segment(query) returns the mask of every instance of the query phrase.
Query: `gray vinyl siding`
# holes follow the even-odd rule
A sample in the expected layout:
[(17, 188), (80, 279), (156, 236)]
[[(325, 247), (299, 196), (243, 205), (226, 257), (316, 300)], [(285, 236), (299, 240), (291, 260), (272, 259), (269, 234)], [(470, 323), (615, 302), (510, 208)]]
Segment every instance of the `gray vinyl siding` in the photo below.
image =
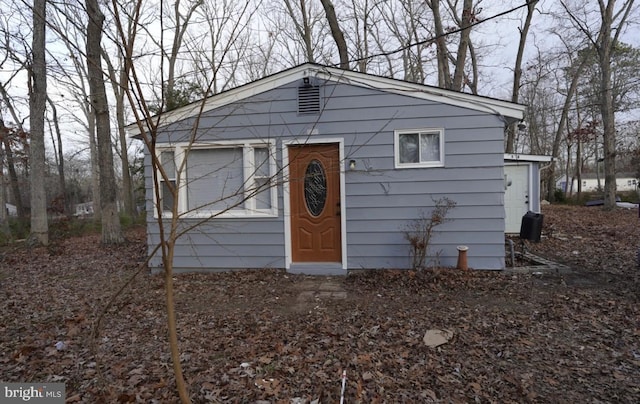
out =
[[(345, 204), (348, 268), (408, 268), (410, 264), (408, 243), (402, 230), (423, 211), (429, 212), (435, 199), (446, 196), (458, 204), (450, 213), (451, 221), (437, 227), (431, 251), (441, 265), (452, 266), (456, 264), (458, 245), (469, 245), (469, 267), (481, 269), (500, 269), (504, 267), (504, 238), (503, 121), (496, 116), (467, 109), (351, 85), (330, 83), (322, 86), (324, 110), (321, 114), (297, 115), (297, 83), (293, 83), (227, 106), (207, 112), (201, 117), (197, 135), (198, 141), (270, 139), (276, 142), (278, 167), (282, 167), (282, 146), (284, 141), (331, 138), (343, 138), (345, 166)], [(278, 185), (278, 216), (271, 218), (216, 219), (193, 230), (179, 240), (173, 266), (179, 270), (190, 270), (285, 267), (284, 211), (283, 188)], [(444, 128), (445, 167), (394, 169), (394, 129)], [(193, 127), (194, 119), (186, 119), (167, 126), (158, 137), (158, 145), (186, 139)], [(146, 158), (149, 248), (153, 249), (158, 240), (158, 228), (153, 215), (150, 161)], [(151, 268), (160, 268), (160, 259), (156, 255), (151, 262)], [(348, 160), (356, 160), (356, 170), (348, 170)], [(195, 221), (185, 220), (186, 226)]]

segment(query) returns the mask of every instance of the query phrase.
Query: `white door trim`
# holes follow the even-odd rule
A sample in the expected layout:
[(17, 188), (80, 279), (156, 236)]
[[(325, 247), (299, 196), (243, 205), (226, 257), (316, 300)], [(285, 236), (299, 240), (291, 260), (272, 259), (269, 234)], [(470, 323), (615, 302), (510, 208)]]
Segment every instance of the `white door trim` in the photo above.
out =
[[(505, 167), (518, 167), (518, 166), (527, 168), (527, 176), (526, 174), (527, 182), (527, 200), (526, 211), (532, 210), (533, 190), (533, 165), (530, 163), (505, 163)], [(506, 227), (506, 219), (507, 221), (506, 212), (506, 204), (505, 207), (505, 232), (509, 233)], [(506, 203), (506, 197), (505, 199), (505, 205)]]
[(288, 146), (293, 145), (330, 144), (338, 144), (339, 150), (340, 183), (341, 233), (341, 261), (342, 269), (347, 270), (347, 248), (346, 225), (346, 209), (345, 186), (344, 142), (344, 138), (307, 138), (302, 141), (296, 139), (283, 141), (282, 148), (283, 197), (284, 217), (285, 259), (285, 269), (290, 269), (292, 261), (291, 214), (289, 176), (289, 159)]

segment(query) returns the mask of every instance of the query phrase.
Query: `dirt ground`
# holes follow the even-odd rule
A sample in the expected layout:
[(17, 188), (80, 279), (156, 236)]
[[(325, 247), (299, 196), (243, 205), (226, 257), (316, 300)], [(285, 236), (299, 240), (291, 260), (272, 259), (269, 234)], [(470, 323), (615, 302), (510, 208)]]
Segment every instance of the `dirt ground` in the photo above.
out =
[[(344, 277), (308, 277), (272, 270), (175, 276), (176, 294), (182, 364), (192, 400), (199, 403), (336, 403), (340, 401), (342, 372), (346, 370), (345, 403), (588, 402), (640, 403), (640, 277), (635, 255), (640, 243), (640, 222), (637, 211), (602, 212), (599, 208), (545, 206), (542, 243), (526, 245), (529, 251), (569, 266), (570, 270), (527, 273), (441, 270), (360, 272)], [(127, 234), (129, 242), (121, 247), (99, 247), (97, 235), (61, 240), (49, 248), (28, 249), (19, 245), (4, 248), (0, 256), (0, 295), (4, 302), (0, 314), (0, 380), (6, 382), (65, 382), (68, 402), (100, 403), (127, 402), (178, 402), (166, 336), (163, 279), (143, 271), (108, 310), (97, 335), (92, 335), (96, 320), (108, 301), (145, 258), (144, 229), (134, 229)], [(426, 346), (422, 338), (431, 329), (452, 331), (452, 339), (437, 347)]]

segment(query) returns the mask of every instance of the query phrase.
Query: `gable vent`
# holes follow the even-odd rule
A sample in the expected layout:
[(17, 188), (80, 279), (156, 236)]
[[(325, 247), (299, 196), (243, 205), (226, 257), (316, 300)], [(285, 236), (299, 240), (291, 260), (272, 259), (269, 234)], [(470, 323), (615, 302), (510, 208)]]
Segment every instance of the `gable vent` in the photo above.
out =
[(320, 113), (320, 87), (311, 85), (304, 85), (298, 88), (298, 114), (305, 114)]

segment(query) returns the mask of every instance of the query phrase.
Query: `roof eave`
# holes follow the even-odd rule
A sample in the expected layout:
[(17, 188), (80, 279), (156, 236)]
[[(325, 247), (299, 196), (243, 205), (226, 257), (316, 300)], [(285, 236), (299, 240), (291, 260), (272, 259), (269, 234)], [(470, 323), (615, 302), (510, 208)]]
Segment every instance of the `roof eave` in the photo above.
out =
[(550, 162), (554, 159), (552, 156), (538, 155), (520, 154), (516, 153), (504, 153), (504, 160), (512, 161), (533, 162)]
[[(471, 109), (496, 115), (502, 118), (506, 124), (522, 121), (525, 114), (526, 106), (506, 101), (443, 89), (435, 87), (378, 76), (310, 63), (306, 63), (280, 72), (215, 95), (202, 100), (162, 114), (158, 121), (158, 128), (244, 99), (276, 88), (307, 76), (313, 76), (326, 80), (361, 86), (398, 94)], [(141, 138), (141, 133), (136, 122), (125, 127), (131, 138)]]

